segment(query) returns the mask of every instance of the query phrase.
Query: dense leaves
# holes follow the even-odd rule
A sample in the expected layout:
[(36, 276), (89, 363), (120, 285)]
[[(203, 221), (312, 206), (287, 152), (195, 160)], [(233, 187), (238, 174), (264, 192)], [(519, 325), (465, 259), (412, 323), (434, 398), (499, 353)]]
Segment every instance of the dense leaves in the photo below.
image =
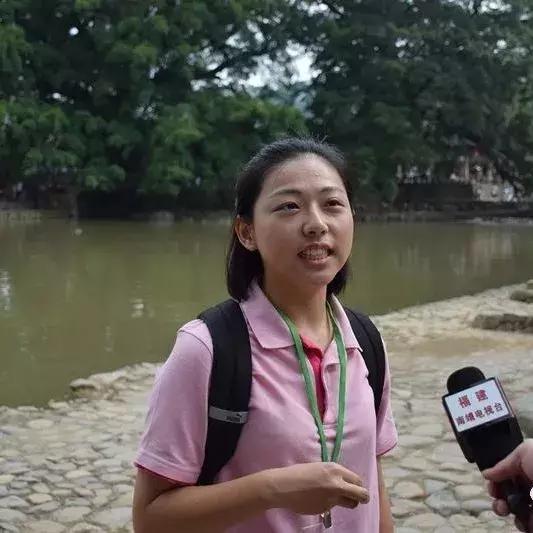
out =
[(316, 126), (351, 154), (363, 182), (389, 197), (393, 192), (393, 178), (400, 164), (404, 170), (415, 166), (448, 176), (457, 157), (474, 151), (483, 154), (495, 164), (502, 177), (516, 183), (531, 180), (533, 173), (533, 13), (528, 0), (491, 1), (425, 0), (330, 0), (326, 2), (309, 2), (311, 12), (302, 35), (316, 55), (315, 69), (320, 73), (314, 81), (312, 109)]
[[(0, 7), (0, 183), (23, 181), (61, 186), (76, 194), (83, 190), (126, 191), (180, 196), (191, 189), (228, 205), (236, 169), (260, 144), (284, 134), (311, 132), (339, 144), (348, 154), (363, 188), (389, 200), (394, 195), (398, 170), (418, 169), (442, 177), (448, 176), (459, 156), (475, 152), (493, 162), (501, 176), (521, 187), (533, 181), (533, 19), (529, 0), (219, 0), (200, 0), (119, 2), (112, 0), (5, 0)], [(290, 55), (299, 45), (313, 61), (311, 81), (295, 83), (290, 70)], [(264, 88), (254, 89), (245, 81), (262, 65), (272, 66)]]
[(261, 144), (287, 132), (302, 133), (306, 128), (301, 114), (293, 108), (250, 96), (236, 80), (248, 77), (259, 58), (268, 57), (274, 61), (284, 62), (288, 32), (285, 25), (287, 7), (284, 1), (243, 0), (214, 2), (193, 0), (175, 2), (157, 1), (118, 2), (111, 0), (86, 0), (45, 2), (21, 0), (4, 2), (1, 7), (0, 46), (0, 157), (4, 181), (27, 179), (66, 187), (78, 192), (87, 189), (110, 190), (120, 188), (176, 195), (185, 187), (193, 184), (223, 190), (231, 189), (237, 167)]

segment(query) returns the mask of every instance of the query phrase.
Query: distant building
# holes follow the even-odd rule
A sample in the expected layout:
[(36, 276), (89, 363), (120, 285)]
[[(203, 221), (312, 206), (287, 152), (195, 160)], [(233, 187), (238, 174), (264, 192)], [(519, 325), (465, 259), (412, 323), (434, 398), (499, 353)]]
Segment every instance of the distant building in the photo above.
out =
[[(474, 150), (470, 155), (458, 157), (455, 167), (447, 179), (437, 178), (432, 168), (421, 169), (415, 165), (406, 169), (398, 165), (396, 175), (401, 190), (407, 186), (411, 189), (418, 184), (421, 189), (431, 190), (438, 182), (440, 190), (438, 194), (447, 197), (451, 196), (445, 192), (447, 182), (451, 190), (459, 191), (458, 187), (471, 189), (471, 199), (476, 201), (500, 203), (505, 202), (516, 202), (520, 200), (520, 192), (516, 190), (512, 183), (503, 179), (498, 173), (495, 166), (489, 159), (478, 152)], [(464, 191), (460, 196), (466, 200)], [(457, 195), (452, 193), (452, 197)]]
[(466, 183), (471, 183), (474, 196), (477, 200), (487, 202), (515, 202), (519, 199), (514, 186), (499, 175), (493, 163), (487, 158), (475, 151), (471, 156), (462, 156), (458, 158), (457, 170), (453, 171), (450, 177), (451, 181)]

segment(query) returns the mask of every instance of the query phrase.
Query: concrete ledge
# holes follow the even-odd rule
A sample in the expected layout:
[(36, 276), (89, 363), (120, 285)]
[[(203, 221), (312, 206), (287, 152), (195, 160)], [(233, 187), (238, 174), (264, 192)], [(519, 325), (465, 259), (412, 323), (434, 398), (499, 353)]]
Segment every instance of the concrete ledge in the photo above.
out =
[(518, 301), (525, 303), (533, 303), (533, 290), (524, 290), (520, 289), (520, 290), (515, 291), (511, 294), (510, 298), (513, 300)]
[(533, 333), (533, 316), (529, 315), (520, 315), (508, 313), (504, 313), (502, 314), (494, 314), (490, 315), (482, 314), (476, 316), (472, 324), (473, 327), (490, 330), (513, 331), (527, 333)]
[(15, 209), (7, 209), (9, 210), (0, 209), (0, 223), (27, 223), (40, 222), (42, 219), (42, 213), (37, 210)]

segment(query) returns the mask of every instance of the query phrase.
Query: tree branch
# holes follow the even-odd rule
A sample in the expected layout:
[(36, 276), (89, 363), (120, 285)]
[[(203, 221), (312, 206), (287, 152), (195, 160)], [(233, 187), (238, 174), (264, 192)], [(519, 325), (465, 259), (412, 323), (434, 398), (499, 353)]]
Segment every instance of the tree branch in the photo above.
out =
[(269, 52), (269, 46), (265, 43), (261, 49), (255, 50), (250, 50), (226, 59), (216, 67), (212, 69), (205, 71), (195, 78), (196, 80), (205, 79), (211, 79), (217, 77), (218, 74), (224, 70), (233, 66), (238, 63), (256, 56), (261, 56)]
[(333, 5), (331, 1), (326, 0), (322, 0), (322, 4), (324, 4), (328, 9), (334, 13), (339, 16), (343, 16), (344, 14), (340, 9)]

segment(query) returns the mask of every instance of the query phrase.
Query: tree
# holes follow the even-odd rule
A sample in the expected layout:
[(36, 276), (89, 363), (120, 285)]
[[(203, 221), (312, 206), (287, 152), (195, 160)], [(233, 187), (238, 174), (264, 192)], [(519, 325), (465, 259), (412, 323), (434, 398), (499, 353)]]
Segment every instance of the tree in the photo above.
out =
[[(284, 133), (305, 133), (304, 115), (312, 132), (337, 144), (347, 152), (359, 178), (360, 188), (389, 200), (395, 194), (397, 168), (429, 169), (441, 177), (448, 176), (458, 156), (477, 151), (492, 161), (503, 177), (522, 189), (533, 182), (533, 30), (530, 0), (358, 0), (203, 0), (117, 2), (112, 0), (7, 0), (0, 5), (0, 179), (14, 181), (22, 178), (40, 184), (60, 184), (75, 198), (78, 192), (90, 189), (166, 194), (179, 198), (184, 191), (196, 191), (228, 204), (236, 167), (260, 145)], [(290, 79), (290, 57), (296, 43), (314, 58), (313, 70), (317, 75), (308, 86)], [(261, 89), (251, 89), (245, 81), (267, 60), (276, 79)]]
[(304, 127), (300, 114), (289, 107), (251, 98), (237, 79), (244, 79), (255, 69), (258, 59), (265, 57), (284, 62), (287, 37), (285, 22), (290, 6), (282, 0), (231, 0), (216, 2), (190, 0), (174, 3), (161, 0), (130, 2), (117, 2), (110, 0), (87, 0), (39, 2), (35, 0), (10, 0), (3, 3), (0, 13), (0, 67), (6, 75), (0, 83), (0, 159), (9, 179), (31, 179), (39, 182), (61, 184), (75, 196), (80, 190), (93, 189), (111, 190), (119, 188), (177, 195), (181, 189), (200, 179), (202, 183), (220, 182), (219, 187), (232, 180), (236, 165), (258, 145), (285, 131), (300, 130)]
[(311, 108), (314, 118), (313, 128), (328, 135), (348, 152), (355, 164), (363, 187), (373, 189), (390, 198), (393, 194), (397, 166), (429, 168), (448, 175), (456, 156), (472, 149), (482, 151), (494, 162), (502, 175), (514, 183), (530, 181), (533, 175), (532, 84), (533, 37), (529, 2), (521, 0), (510, 0), (506, 2), (468, 1), (391, 0), (387, 2), (338, 0), (307, 2), (308, 10), (307, 21), (301, 25), (300, 38), (316, 56), (314, 67), (320, 73), (311, 85), (314, 96)]
[(226, 94), (212, 88), (194, 94), (189, 103), (168, 108), (154, 129), (150, 141), (153, 160), (142, 184), (144, 190), (162, 192), (178, 183), (199, 188), (207, 195), (223, 195), (225, 205), (231, 205), (233, 193), (233, 182), (229, 177), (235, 176), (239, 166), (267, 139), (274, 139), (285, 134), (297, 134), (306, 132), (305, 122), (300, 112), (293, 108), (276, 105), (266, 100), (251, 97), (245, 94)]

